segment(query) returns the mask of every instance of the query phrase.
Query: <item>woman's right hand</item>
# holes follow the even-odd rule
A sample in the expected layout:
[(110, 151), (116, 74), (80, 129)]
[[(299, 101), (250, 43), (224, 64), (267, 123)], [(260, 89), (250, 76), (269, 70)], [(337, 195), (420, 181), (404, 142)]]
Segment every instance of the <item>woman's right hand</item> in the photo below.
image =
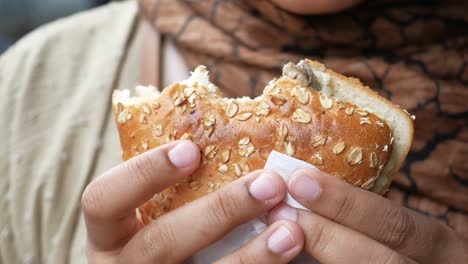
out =
[[(189, 141), (177, 141), (149, 151), (131, 159), (109, 170), (88, 185), (82, 196), (82, 206), (85, 218), (87, 231), (87, 254), (89, 263), (180, 263), (202, 249), (215, 242), (239, 225), (262, 215), (283, 200), (287, 191), (285, 182), (274, 172), (262, 170), (253, 172), (219, 190), (160, 217), (144, 227), (136, 216), (135, 209), (157, 193), (190, 175), (199, 165), (200, 153), (195, 144)], [(284, 220), (271, 225), (257, 237), (236, 251), (218, 261), (222, 263), (287, 263), (302, 251), (304, 242), (303, 231), (296, 223)]]

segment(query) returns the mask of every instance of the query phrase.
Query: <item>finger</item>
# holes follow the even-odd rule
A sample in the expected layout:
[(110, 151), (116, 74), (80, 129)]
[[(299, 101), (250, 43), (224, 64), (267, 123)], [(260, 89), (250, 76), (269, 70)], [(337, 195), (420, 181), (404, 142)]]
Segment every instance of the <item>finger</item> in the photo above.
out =
[(302, 229), (295, 222), (285, 221), (280, 221), (271, 225), (258, 236), (239, 249), (216, 262), (217, 263), (269, 263), (273, 264), (278, 263), (287, 263), (297, 256), (302, 250), (304, 242), (304, 237)]
[(148, 151), (121, 164), (106, 172), (88, 185), (82, 196), (82, 206), (88, 233), (88, 240), (97, 248), (104, 250), (115, 247), (117, 243), (122, 243), (125, 238), (134, 233), (140, 226), (135, 217), (135, 209), (149, 199), (156, 193), (161, 191), (188, 176), (198, 167), (200, 155), (196, 145), (189, 141), (178, 141)]
[(293, 208), (282, 204), (272, 210), (269, 216), (269, 221), (274, 222), (287, 219), (295, 220), (304, 231), (305, 239), (304, 250), (316, 259), (318, 262), (330, 264), (342, 263), (416, 263), (416, 262), (372, 239), (356, 231), (342, 225), (333, 222), (317, 214), (303, 210)]
[(318, 170), (299, 170), (290, 177), (288, 184), (291, 195), (308, 209), (333, 221), (349, 227), (393, 249), (418, 261), (427, 262), (428, 252), (434, 252), (438, 246), (434, 241), (438, 241), (438, 237), (442, 230), (441, 225), (403, 207), (397, 205), (387, 199), (368, 191), (358, 188)]
[(280, 176), (271, 171), (261, 170), (252, 173), (233, 182), (221, 189), (162, 216), (136, 234), (123, 250), (122, 255), (125, 263), (133, 263), (137, 261), (141, 263), (152, 263), (156, 261), (160, 263), (178, 263), (214, 242), (220, 239), (237, 226), (262, 215), (282, 200), (286, 194), (286, 185)]

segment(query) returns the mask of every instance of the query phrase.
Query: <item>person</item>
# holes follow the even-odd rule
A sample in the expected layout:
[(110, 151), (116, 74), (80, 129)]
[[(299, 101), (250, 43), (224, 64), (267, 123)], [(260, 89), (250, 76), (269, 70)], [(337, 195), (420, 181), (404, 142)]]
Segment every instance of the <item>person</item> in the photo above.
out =
[[(270, 225), (264, 232), (238, 250), (223, 257), (219, 262), (250, 263), (287, 263), (303, 250), (322, 263), (463, 263), (468, 257), (468, 189), (466, 99), (467, 91), (467, 7), (454, 1), (426, 4), (415, 1), (307, 1), (301, 0), (217, 1), (142, 0), (114, 3), (52, 23), (26, 36), (0, 57), (0, 115), (2, 146), (0, 164), (0, 259), (2, 263), (102, 263), (122, 263), (180, 262), (218, 239), (241, 223), (268, 212)], [(386, 198), (355, 188), (320, 171), (299, 170), (285, 183), (272, 171), (256, 171), (213, 193), (168, 214), (144, 227), (135, 219), (135, 208), (158, 191), (191, 174), (200, 158), (195, 144), (185, 141), (177, 141), (154, 149), (126, 162), (121, 161), (117, 134), (110, 107), (111, 90), (143, 84), (152, 84), (162, 87), (187, 77), (189, 70), (200, 64), (208, 65), (214, 82), (221, 87), (227, 96), (254, 95), (261, 93), (266, 82), (276, 75), (285, 61), (296, 61), (305, 57), (317, 59), (338, 72), (357, 77), (368, 85), (417, 116), (415, 140), (410, 154)], [(280, 203), (287, 191), (314, 213), (294, 209)]]

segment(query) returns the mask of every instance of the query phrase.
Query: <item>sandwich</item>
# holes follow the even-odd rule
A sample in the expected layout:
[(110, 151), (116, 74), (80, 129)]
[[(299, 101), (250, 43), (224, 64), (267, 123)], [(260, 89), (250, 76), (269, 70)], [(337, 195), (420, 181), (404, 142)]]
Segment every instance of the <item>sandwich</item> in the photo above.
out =
[(282, 76), (269, 82), (261, 95), (255, 98), (224, 98), (219, 88), (209, 81), (209, 73), (204, 65), (197, 67), (188, 79), (167, 87), (161, 92), (150, 86), (137, 86), (132, 97), (129, 90), (114, 90), (112, 107), (120, 137), (123, 159), (127, 160), (148, 150), (176, 140), (192, 140), (202, 152), (201, 164), (192, 176), (157, 194), (138, 209), (142, 221), (146, 223), (191, 201), (214, 191), (254, 170), (263, 168), (270, 153), (274, 150), (309, 163), (326, 172), (355, 186), (383, 195), (388, 189), (394, 174), (399, 170), (412, 144), (414, 116), (376, 93), (357, 79), (343, 76), (314, 61), (305, 59), (296, 64), (288, 63), (283, 68)]

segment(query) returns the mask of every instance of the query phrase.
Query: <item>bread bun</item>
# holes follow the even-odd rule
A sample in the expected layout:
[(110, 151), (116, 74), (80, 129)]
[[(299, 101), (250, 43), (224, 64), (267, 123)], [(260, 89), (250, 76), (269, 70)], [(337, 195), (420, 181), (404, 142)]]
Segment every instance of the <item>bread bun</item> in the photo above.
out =
[(126, 160), (150, 149), (179, 139), (192, 140), (202, 151), (201, 167), (189, 178), (158, 194), (139, 208), (143, 222), (147, 223), (161, 215), (215, 190), (254, 170), (263, 168), (270, 151), (275, 150), (310, 163), (322, 170), (351, 184), (382, 194), (387, 190), (392, 178), (392, 174), (398, 170), (406, 156), (412, 143), (413, 127), (412, 121), (408, 114), (355, 79), (345, 77), (325, 68), (322, 64), (308, 60), (304, 60), (296, 65), (289, 63), (283, 67), (283, 76), (270, 82), (261, 96), (252, 99), (247, 97), (232, 99), (222, 97), (219, 89), (209, 81), (208, 72), (204, 66), (197, 67), (189, 79), (166, 88), (160, 93), (153, 87), (136, 87), (136, 97), (130, 97), (129, 91), (115, 91), (113, 95), (113, 109), (121, 140), (123, 160)]

